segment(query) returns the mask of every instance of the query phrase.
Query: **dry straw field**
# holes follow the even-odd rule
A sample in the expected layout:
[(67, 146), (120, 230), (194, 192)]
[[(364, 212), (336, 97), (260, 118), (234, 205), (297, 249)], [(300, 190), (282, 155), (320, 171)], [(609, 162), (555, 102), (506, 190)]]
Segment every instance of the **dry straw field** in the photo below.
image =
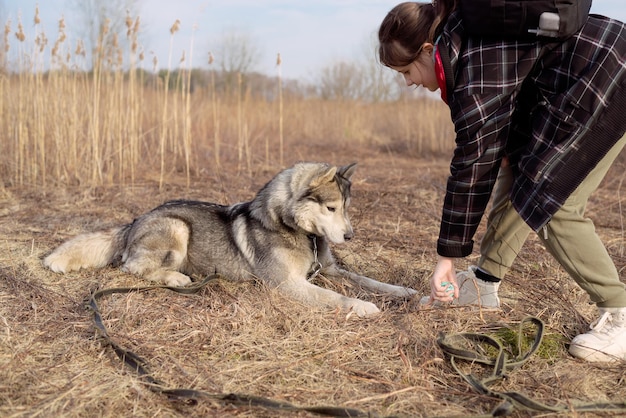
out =
[[(356, 238), (334, 249), (337, 259), (347, 268), (387, 282), (411, 286), (423, 293), (436, 258), (434, 247), (453, 137), (445, 105), (428, 99), (373, 103), (296, 98), (280, 95), (281, 80), (275, 80), (277, 95), (271, 100), (255, 97), (242, 81), (230, 94), (218, 94), (210, 87), (191, 90), (187, 72), (176, 73), (182, 87), (170, 89), (167, 80), (144, 82), (136, 50), (122, 51), (130, 65), (119, 65), (113, 53), (90, 72), (80, 71), (82, 52), (63, 44), (62, 27), (55, 43), (14, 44), (16, 26), (9, 33), (11, 46), (24, 49), (21, 72), (0, 72), (0, 417), (40, 417), (318, 416), (311, 412), (238, 405), (215, 397), (201, 398), (195, 406), (156, 393), (99, 338), (86, 304), (92, 292), (101, 289), (149, 284), (113, 268), (59, 275), (43, 269), (41, 259), (56, 245), (75, 234), (124, 223), (166, 200), (183, 197), (229, 204), (248, 199), (279, 170), (303, 159), (342, 164), (357, 161), (351, 212)], [(311, 309), (286, 299), (256, 282), (214, 281), (194, 296), (161, 290), (112, 295), (101, 302), (104, 323), (114, 341), (145, 359), (152, 376), (172, 388), (189, 388), (217, 395), (232, 393), (262, 397), (302, 407), (329, 406), (349, 408), (374, 416), (404, 416), (419, 417), (488, 415), (502, 400), (474, 391), (455, 371), (435, 341), (441, 333), (476, 332), (498, 336), (515, 353), (513, 331), (525, 316), (539, 317), (547, 327), (542, 346), (527, 362), (490, 386), (497, 392), (520, 392), (563, 411), (534, 413), (514, 408), (511, 416), (619, 416), (609, 412), (575, 412), (579, 403), (622, 401), (626, 398), (626, 369), (623, 363), (592, 366), (567, 355), (567, 341), (585, 329), (596, 313), (585, 296), (532, 237), (502, 287), (503, 312), (472, 311), (466, 308), (423, 309), (414, 301), (400, 302), (363, 292), (347, 283), (331, 283), (321, 278), (318, 284), (377, 303), (384, 312), (366, 320), (344, 312)], [(623, 197), (626, 167), (621, 157), (587, 207), (621, 273), (626, 267)], [(491, 369), (462, 363), (465, 372), (488, 374)], [(477, 259), (475, 255), (457, 265), (465, 269)], [(55, 71), (35, 71), (44, 61)]]

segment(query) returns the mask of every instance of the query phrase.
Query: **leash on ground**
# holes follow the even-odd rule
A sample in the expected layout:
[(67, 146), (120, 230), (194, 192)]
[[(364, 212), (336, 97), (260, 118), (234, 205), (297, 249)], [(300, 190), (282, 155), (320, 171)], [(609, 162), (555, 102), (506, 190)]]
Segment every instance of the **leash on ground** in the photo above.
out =
[[(571, 404), (560, 406), (550, 406), (535, 400), (519, 392), (502, 392), (493, 390), (488, 387), (491, 383), (504, 379), (508, 372), (520, 366), (528, 360), (540, 346), (544, 331), (544, 324), (540, 319), (533, 317), (527, 317), (520, 322), (518, 330), (517, 353), (514, 357), (510, 358), (499, 340), (483, 334), (469, 333), (444, 334), (439, 337), (437, 342), (440, 347), (449, 358), (452, 366), (455, 370), (474, 390), (483, 395), (503, 400), (488, 416), (506, 416), (517, 410), (537, 412), (626, 412), (626, 401)], [(477, 363), (493, 367), (490, 375), (482, 379), (471, 373), (464, 373), (457, 362), (464, 360), (473, 364)], [(524, 354), (523, 350), (524, 330), (529, 324), (535, 328), (534, 339), (528, 350)], [(494, 356), (490, 356), (494, 351), (498, 353)]]
[(194, 389), (170, 388), (163, 382), (157, 379), (150, 373), (148, 363), (140, 356), (116, 343), (110, 336), (104, 323), (98, 301), (109, 295), (164, 289), (183, 294), (192, 294), (196, 293), (206, 286), (209, 282), (220, 277), (218, 274), (214, 274), (188, 287), (156, 286), (121, 288), (110, 288), (97, 291), (92, 294), (87, 305), (93, 314), (93, 321), (99, 335), (105, 343), (111, 347), (119, 358), (129, 367), (134, 370), (152, 392), (165, 395), (172, 401), (182, 402), (189, 405), (196, 405), (199, 399), (204, 399), (216, 401), (235, 406), (244, 407), (257, 407), (285, 411), (304, 411), (332, 417), (370, 417), (377, 416), (371, 413), (350, 408), (327, 406), (299, 406), (288, 403), (254, 395), (231, 393), (210, 393)]
[[(501, 392), (493, 390), (488, 387), (491, 383), (506, 378), (506, 374), (525, 363), (536, 351), (540, 346), (544, 331), (544, 323), (536, 317), (527, 317), (520, 322), (518, 332), (517, 355), (511, 358), (499, 340), (484, 334), (468, 333), (442, 334), (436, 342), (449, 358), (453, 369), (478, 393), (503, 400), (488, 416), (506, 416), (517, 410), (537, 412), (626, 412), (626, 402), (608, 402), (573, 404), (561, 406), (549, 406), (518, 392)], [(92, 294), (87, 306), (93, 313), (93, 322), (98, 333), (105, 343), (111, 347), (119, 358), (129, 367), (136, 372), (150, 390), (156, 393), (165, 395), (171, 400), (193, 405), (197, 404), (199, 399), (206, 399), (241, 407), (259, 407), (284, 411), (304, 411), (332, 417), (372, 417), (377, 415), (372, 413), (350, 408), (327, 406), (299, 406), (254, 395), (231, 393), (210, 393), (194, 389), (170, 388), (163, 382), (153, 377), (145, 360), (133, 352), (116, 343), (110, 336), (104, 323), (98, 301), (109, 295), (164, 289), (183, 294), (194, 294), (201, 290), (211, 281), (220, 277), (217, 273), (187, 287), (156, 286), (121, 288), (110, 288), (97, 291)], [(491, 374), (482, 380), (472, 373), (465, 374), (457, 362), (464, 361), (493, 367)], [(535, 327), (534, 339), (528, 350), (523, 353), (524, 328), (529, 324)], [(490, 356), (495, 350), (496, 356)]]

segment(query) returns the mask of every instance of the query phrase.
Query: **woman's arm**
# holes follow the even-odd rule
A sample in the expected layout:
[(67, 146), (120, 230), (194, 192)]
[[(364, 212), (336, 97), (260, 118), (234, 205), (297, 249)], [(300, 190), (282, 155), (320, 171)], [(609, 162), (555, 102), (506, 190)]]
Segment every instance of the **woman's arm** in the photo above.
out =
[(470, 254), (473, 248), (473, 237), (484, 213), (496, 180), (501, 161), (503, 157), (513, 109), (512, 95), (488, 94), (463, 97), (453, 96), (451, 111), (455, 122), (456, 146), (450, 168), (450, 176), (447, 182), (437, 249), (439, 255), (446, 257), (464, 257)]

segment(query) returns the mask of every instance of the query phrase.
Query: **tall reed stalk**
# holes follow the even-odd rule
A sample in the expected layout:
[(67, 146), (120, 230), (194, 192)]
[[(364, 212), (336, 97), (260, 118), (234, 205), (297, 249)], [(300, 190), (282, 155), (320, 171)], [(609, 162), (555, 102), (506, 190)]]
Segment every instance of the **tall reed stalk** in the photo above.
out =
[(279, 110), (278, 114), (279, 128), (279, 163), (282, 168), (284, 165), (284, 158), (283, 153), (284, 147), (283, 124), (283, 102), (282, 79), (282, 61), (280, 53), (277, 56), (277, 64), (276, 62), (278, 72), (277, 76), (278, 92), (278, 96)]
[[(22, 23), (18, 19), (18, 29), (16, 36), (19, 42), (18, 59), (18, 67), (20, 71), (18, 78), (19, 82), (19, 86), (17, 100), (17, 118), (18, 122), (16, 128), (16, 144), (15, 167), (16, 181), (18, 185), (23, 185), (25, 180), (25, 174), (26, 162), (28, 159), (28, 148), (29, 142), (28, 137), (29, 133), (26, 124), (26, 115), (29, 113), (26, 108), (27, 87), (28, 79), (32, 80), (29, 69), (26, 63), (23, 50), (23, 46), (25, 39)], [(30, 172), (28, 176), (31, 180)]]
[(180, 25), (180, 21), (177, 19), (170, 29), (170, 43), (168, 57), (168, 65), (165, 77), (163, 89), (164, 89), (163, 98), (163, 106), (161, 123), (159, 152), (160, 156), (160, 166), (159, 187), (160, 191), (163, 187), (165, 168), (165, 159), (166, 151), (165, 147), (168, 130), (167, 129), (169, 116), (168, 111), (168, 97), (171, 68), (171, 62), (173, 50), (173, 39), (174, 35), (179, 29)]
[[(44, 190), (57, 185), (80, 185), (84, 187), (118, 184), (123, 186), (158, 177), (159, 188), (163, 189), (167, 173), (174, 170), (182, 170), (189, 187), (194, 176), (206, 173), (209, 160), (216, 169), (232, 166), (252, 173), (257, 162), (268, 168), (315, 157), (298, 154), (298, 141), (317, 141), (333, 144), (340, 141), (363, 148), (369, 145), (419, 153), (439, 153), (450, 148), (451, 129), (445, 105), (431, 100), (406, 99), (400, 102), (368, 103), (326, 101), (310, 97), (300, 98), (285, 87), (280, 53), (276, 56), (277, 76), (263, 96), (255, 94), (254, 75), (239, 73), (230, 85), (226, 76), (214, 69), (214, 58), (209, 54), (208, 85), (195, 84), (192, 58), (194, 43), (193, 35), (187, 56), (182, 59), (173, 90), (171, 63), (174, 39), (181, 23), (177, 20), (171, 28), (168, 64), (161, 77), (155, 55), (152, 71), (144, 71), (144, 55), (137, 36), (141, 32), (139, 17), (126, 16), (126, 43), (117, 41), (107, 21), (100, 32), (90, 61), (81, 40), (70, 46), (64, 20), (60, 18), (55, 42), (50, 45), (36, 12), (33, 39), (27, 38), (20, 20), (13, 29), (9, 20), (4, 25), (4, 45), (0, 59), (0, 175), (1, 187), (36, 187)], [(285, 132), (295, 132), (290, 143)], [(415, 113), (423, 116), (415, 123)]]
[(106, 20), (103, 28), (99, 35), (92, 78), (92, 97), (88, 136), (91, 140), (91, 163), (92, 169), (91, 184), (95, 185), (102, 182), (103, 178), (102, 173), (102, 162), (100, 153), (102, 137), (100, 127), (101, 118), (100, 111), (101, 94), (104, 64), (104, 56), (106, 48), (105, 43), (105, 38), (108, 32), (108, 27), (109, 21)]
[[(46, 125), (44, 124), (46, 107), (43, 94), (37, 94), (33, 99), (33, 111), (36, 116), (32, 128), (32, 135), (36, 138), (34, 142), (35, 148), (31, 154), (32, 158), (30, 164), (31, 167), (40, 167), (40, 170), (34, 171), (34, 182), (40, 184), (45, 191), (46, 187), (47, 168), (46, 153), (46, 148), (44, 139), (46, 136)], [(32, 74), (35, 91), (42, 92), (44, 88), (43, 77), (43, 63), (41, 55), (45, 46), (45, 34), (40, 31), (40, 24), (38, 7), (36, 7), (34, 22), (36, 35), (35, 42), (35, 46), (32, 56)], [(62, 43), (64, 38), (63, 27), (63, 20), (61, 20), (60, 27), (60, 36), (57, 43)]]
[(237, 82), (235, 91), (236, 95), (237, 111), (237, 139), (238, 171), (240, 171), (243, 157), (243, 115), (242, 92), (242, 74), (239, 72), (237, 72)]
[(220, 168), (220, 121), (218, 115), (218, 107), (219, 103), (217, 97), (215, 78), (215, 70), (211, 68), (214, 61), (214, 57), (212, 53), (209, 53), (208, 61), (210, 74), (210, 83), (211, 105), (211, 110), (213, 125), (213, 144), (214, 148), (213, 150), (216, 167)]
[(142, 105), (140, 100), (142, 96), (138, 93), (139, 86), (137, 84), (137, 60), (143, 61), (143, 53), (138, 54), (138, 35), (140, 27), (140, 17), (134, 19), (127, 13), (125, 24), (127, 29), (127, 39), (130, 45), (128, 60), (129, 64), (128, 78), (127, 121), (124, 137), (127, 142), (127, 159), (129, 163), (130, 176), (131, 186), (135, 184), (136, 173), (135, 168), (138, 162), (139, 150), (141, 118), (141, 111)]
[[(191, 105), (191, 86), (192, 64), (193, 42), (194, 37), (192, 36), (190, 43), (189, 54), (189, 58), (187, 66), (187, 76), (184, 81), (184, 85), (182, 92), (184, 98), (185, 106), (184, 112), (185, 114), (183, 140), (184, 146), (185, 167), (187, 187), (188, 189), (191, 184), (191, 160), (190, 162), (192, 151), (192, 128)], [(197, 28), (194, 24), (194, 33)]]

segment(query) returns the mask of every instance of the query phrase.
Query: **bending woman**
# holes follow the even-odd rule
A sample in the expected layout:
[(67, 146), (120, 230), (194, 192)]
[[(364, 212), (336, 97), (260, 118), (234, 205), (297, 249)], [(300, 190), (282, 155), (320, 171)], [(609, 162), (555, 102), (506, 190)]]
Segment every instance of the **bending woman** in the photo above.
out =
[[(590, 331), (575, 337), (570, 346), (570, 354), (591, 361), (626, 360), (626, 290), (610, 257), (590, 220), (584, 217), (585, 206), (590, 195), (598, 186), (626, 142), (626, 118), (623, 113), (626, 106), (626, 29), (623, 22), (591, 14), (581, 29), (570, 38), (560, 41), (541, 38), (526, 40), (473, 36), (468, 35), (453, 0), (439, 0), (435, 3), (401, 3), (388, 13), (379, 30), (379, 55), (381, 63), (404, 75), (407, 85), (422, 86), (432, 91), (440, 89), (444, 101), (449, 105), (456, 134), (456, 146), (450, 168), (437, 247), (439, 257), (431, 279), (431, 301), (499, 307), (498, 288), (531, 231), (535, 231), (547, 249), (599, 308), (600, 318), (592, 324)], [(480, 248), (481, 255), (478, 265), (456, 275), (454, 261), (472, 254), (474, 236), (491, 197), (492, 207)], [(454, 297), (447, 292), (443, 282), (453, 283)]]

